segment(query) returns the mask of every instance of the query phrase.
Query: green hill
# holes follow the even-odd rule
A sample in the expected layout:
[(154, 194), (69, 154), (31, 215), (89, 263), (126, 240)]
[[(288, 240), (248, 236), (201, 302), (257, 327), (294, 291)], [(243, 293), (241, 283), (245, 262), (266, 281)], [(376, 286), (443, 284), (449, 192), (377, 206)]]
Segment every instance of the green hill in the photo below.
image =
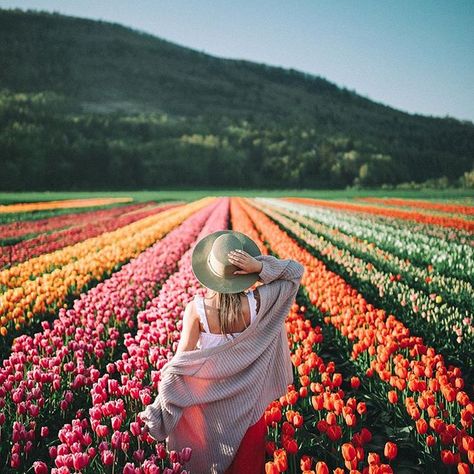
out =
[(470, 122), (408, 114), (370, 100), (321, 78), (295, 71), (244, 61), (219, 59), (116, 24), (46, 13), (0, 10), (0, 162), (4, 172), (0, 177), (0, 187), (4, 189), (51, 189), (161, 186), (166, 185), (206, 185), (339, 187), (356, 183), (373, 185), (446, 176), (453, 180), (472, 167), (474, 152), (474, 124)]

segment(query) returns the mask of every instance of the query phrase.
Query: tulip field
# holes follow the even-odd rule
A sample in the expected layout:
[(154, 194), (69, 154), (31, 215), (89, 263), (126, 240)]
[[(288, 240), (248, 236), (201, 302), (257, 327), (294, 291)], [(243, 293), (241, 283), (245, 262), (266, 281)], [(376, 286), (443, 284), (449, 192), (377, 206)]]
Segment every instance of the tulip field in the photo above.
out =
[(162, 366), (172, 358), (178, 344), (185, 305), (195, 296), (206, 293), (191, 271), (192, 248), (204, 236), (217, 230), (232, 229), (248, 234), (265, 254), (299, 261), (305, 268), (300, 290), (285, 322), (295, 378), (286, 393), (267, 407), (266, 473), (342, 474), (347, 473), (474, 473), (474, 208), (467, 202), (380, 198), (331, 200), (296, 197), (207, 197), (199, 199), (137, 202), (128, 197), (46, 201), (0, 205), (0, 473), (206, 474), (192, 472), (186, 467), (194, 452), (188, 445), (175, 452), (150, 437), (138, 415), (157, 396)]

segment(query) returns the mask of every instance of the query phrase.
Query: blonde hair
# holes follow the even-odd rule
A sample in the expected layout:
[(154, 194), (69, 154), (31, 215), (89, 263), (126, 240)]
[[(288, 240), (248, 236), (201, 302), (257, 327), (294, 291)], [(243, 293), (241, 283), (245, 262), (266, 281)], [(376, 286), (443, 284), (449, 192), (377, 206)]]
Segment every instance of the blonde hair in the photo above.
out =
[(219, 326), (221, 334), (232, 337), (230, 328), (235, 327), (240, 317), (244, 323), (245, 327), (247, 327), (243, 316), (241, 296), (246, 294), (242, 291), (238, 293), (224, 293), (216, 292), (218, 296), (218, 303), (217, 307)]

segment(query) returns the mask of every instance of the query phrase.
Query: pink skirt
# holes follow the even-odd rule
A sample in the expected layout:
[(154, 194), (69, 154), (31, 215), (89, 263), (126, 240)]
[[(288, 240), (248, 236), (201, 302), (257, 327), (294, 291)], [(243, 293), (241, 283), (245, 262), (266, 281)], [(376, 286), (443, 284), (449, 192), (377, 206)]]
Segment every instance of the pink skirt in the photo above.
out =
[(248, 428), (239, 446), (237, 453), (228, 469), (225, 472), (225, 474), (240, 474), (244, 473), (249, 474), (265, 474), (265, 451), (266, 425), (263, 414), (262, 417), (253, 425)]

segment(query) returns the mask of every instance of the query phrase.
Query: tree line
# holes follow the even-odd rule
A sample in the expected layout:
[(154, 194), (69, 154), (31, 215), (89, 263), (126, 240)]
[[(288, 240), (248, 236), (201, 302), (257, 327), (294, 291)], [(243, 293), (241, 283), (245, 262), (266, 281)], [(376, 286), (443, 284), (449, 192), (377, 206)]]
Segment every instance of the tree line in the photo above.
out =
[[(0, 189), (5, 190), (65, 190), (136, 189), (178, 186), (191, 187), (340, 188), (353, 185), (368, 186), (392, 185), (413, 180), (418, 181), (419, 171), (367, 141), (342, 134), (324, 134), (314, 126), (268, 124), (264, 127), (259, 122), (231, 117), (194, 117), (180, 118), (158, 113), (85, 113), (74, 101), (56, 93), (15, 93), (4, 91), (0, 95)], [(454, 180), (466, 171), (465, 163), (451, 163), (450, 174), (442, 159), (432, 160), (427, 157), (423, 177), (427, 178), (445, 175)], [(417, 149), (410, 151), (423, 163), (423, 150)]]

